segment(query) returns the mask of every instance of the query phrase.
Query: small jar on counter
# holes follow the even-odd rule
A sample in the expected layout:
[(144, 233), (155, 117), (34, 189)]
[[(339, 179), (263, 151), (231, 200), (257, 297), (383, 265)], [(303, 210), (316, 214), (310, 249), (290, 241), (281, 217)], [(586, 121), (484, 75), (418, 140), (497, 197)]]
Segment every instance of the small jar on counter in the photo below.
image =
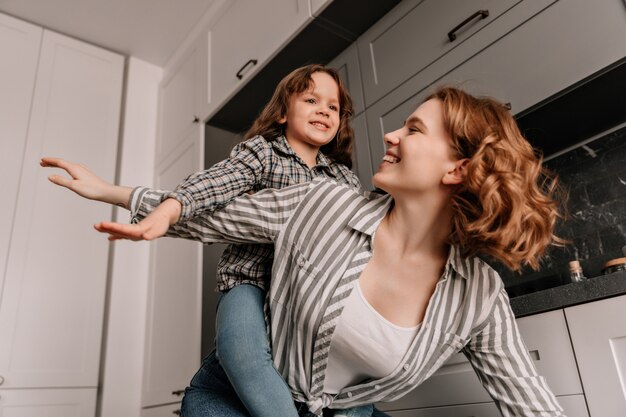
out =
[(577, 260), (573, 260), (575, 261), (570, 261), (568, 265), (569, 265), (570, 276), (571, 282), (581, 282), (586, 280), (587, 278), (584, 276), (582, 268), (579, 261)]

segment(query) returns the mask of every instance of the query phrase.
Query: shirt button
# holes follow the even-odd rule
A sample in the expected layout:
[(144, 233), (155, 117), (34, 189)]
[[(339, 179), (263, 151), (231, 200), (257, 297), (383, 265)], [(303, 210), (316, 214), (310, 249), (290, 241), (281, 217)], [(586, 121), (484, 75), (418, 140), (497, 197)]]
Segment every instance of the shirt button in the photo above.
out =
[(302, 258), (297, 261), (298, 266), (303, 267), (305, 264), (304, 258), (303, 260)]
[(378, 390), (382, 389), (381, 388), (381, 386), (379, 385), (375, 385), (375, 389)]
[(353, 395), (352, 392), (348, 392), (347, 395), (350, 399)]
[(409, 368), (409, 365), (407, 364), (406, 363), (403, 367), (403, 368), (406, 372)]

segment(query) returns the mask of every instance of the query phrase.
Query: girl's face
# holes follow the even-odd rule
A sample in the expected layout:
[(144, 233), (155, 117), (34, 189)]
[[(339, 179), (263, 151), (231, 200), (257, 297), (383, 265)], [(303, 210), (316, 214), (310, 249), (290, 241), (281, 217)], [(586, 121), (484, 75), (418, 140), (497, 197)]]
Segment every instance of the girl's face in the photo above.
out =
[(279, 122), (285, 125), (285, 136), (292, 147), (298, 148), (303, 146), (318, 149), (332, 140), (338, 131), (340, 118), (339, 88), (336, 82), (329, 74), (322, 72), (316, 72), (311, 75), (312, 81), (311, 86), (308, 90), (290, 97), (287, 113)]
[(422, 193), (438, 189), (447, 184), (459, 183), (457, 178), (450, 175), (460, 163), (455, 156), (451, 143), (451, 138), (444, 125), (442, 104), (440, 100), (432, 99), (419, 106), (408, 118), (400, 129), (386, 134), (384, 139), (387, 151), (373, 179), (373, 184), (393, 195), (399, 192)]

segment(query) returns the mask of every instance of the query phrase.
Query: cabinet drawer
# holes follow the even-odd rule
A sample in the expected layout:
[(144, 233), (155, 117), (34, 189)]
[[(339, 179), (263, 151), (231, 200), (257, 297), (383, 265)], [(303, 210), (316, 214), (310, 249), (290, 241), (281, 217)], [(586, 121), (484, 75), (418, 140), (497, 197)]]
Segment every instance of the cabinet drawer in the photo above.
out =
[(417, 409), (407, 410), (388, 412), (387, 414), (392, 417), (475, 417), (501, 417), (501, 415), (494, 403), (471, 404), (455, 406)]
[(18, 389), (0, 390), (0, 416), (11, 417), (9, 416), (24, 417), (36, 416), (39, 417), (60, 417), (77, 416), (84, 417), (95, 416), (96, 412), (96, 388), (86, 389), (75, 389)]
[(181, 416), (181, 403), (176, 403), (172, 404), (155, 407), (147, 408), (142, 409), (141, 417), (166, 417)]
[[(461, 48), (466, 59), (553, 1), (549, 0), (534, 1), (522, 8), (516, 7), (522, 0), (475, 0), (459, 2), (452, 0), (415, 0), (402, 3), (394, 9), (358, 40), (362, 65), (366, 104), (369, 106), (411, 77), (421, 72), (442, 56), (457, 48)], [(482, 44), (467, 45), (466, 41), (504, 14), (511, 15), (507, 24), (501, 26), (488, 37), (483, 37)], [(456, 39), (452, 41), (448, 38), (449, 33), (461, 23), (473, 16), (467, 23), (455, 31)], [(488, 16), (474, 15), (479, 11), (488, 11)]]
[[(544, 376), (555, 395), (583, 394), (562, 309), (550, 312), (523, 318), (517, 320), (520, 331), (540, 375)], [(380, 409), (395, 410), (486, 402), (491, 401), (491, 399), (480, 383), (472, 367), (463, 354), (459, 353), (450, 358), (437, 372), (405, 397), (391, 403), (382, 403)]]

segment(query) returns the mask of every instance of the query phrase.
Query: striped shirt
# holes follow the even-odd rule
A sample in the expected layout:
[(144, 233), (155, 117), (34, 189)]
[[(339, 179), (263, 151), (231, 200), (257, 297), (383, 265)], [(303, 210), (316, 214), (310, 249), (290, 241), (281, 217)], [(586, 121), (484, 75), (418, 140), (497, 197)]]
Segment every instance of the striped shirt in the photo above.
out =
[[(360, 188), (360, 183), (356, 175), (344, 165), (335, 163), (325, 156), (322, 152), (318, 152), (316, 165), (311, 169), (292, 149), (283, 135), (270, 142), (261, 136), (257, 136), (237, 145), (232, 151), (229, 158), (216, 164), (209, 169), (191, 175), (172, 192), (163, 197), (177, 199), (182, 204), (181, 221), (186, 221), (194, 217), (222, 208), (238, 196), (268, 188), (279, 189), (292, 185), (311, 181), (314, 177), (324, 177), (331, 178), (341, 183)], [(265, 289), (265, 282), (270, 276), (273, 254), (273, 245), (251, 245), (230, 245), (224, 251), (218, 264), (217, 277), (217, 290), (223, 291), (243, 283), (249, 283)]]
[[(427, 379), (454, 353), (463, 350), (487, 390), (504, 416), (565, 416), (543, 377), (539, 376), (522, 341), (500, 277), (492, 268), (477, 257), (462, 258), (457, 247), (451, 247), (444, 271), (430, 299), (421, 327), (400, 363), (389, 375), (348, 387), (333, 395), (323, 392), (331, 339), (346, 300), (371, 257), (372, 236), (393, 202), (390, 196), (373, 193), (359, 194), (354, 190), (319, 178), (309, 183), (278, 190), (266, 190), (236, 199), (232, 204), (210, 216), (171, 226), (169, 235), (211, 242), (254, 242), (275, 244), (275, 258), (268, 300), (271, 317), (271, 339), (275, 365), (287, 382), (295, 399), (307, 403), (311, 412), (319, 415), (324, 407), (346, 408), (367, 403), (397, 400)], [(161, 192), (137, 188), (131, 199), (133, 217), (140, 219), (151, 211)]]

